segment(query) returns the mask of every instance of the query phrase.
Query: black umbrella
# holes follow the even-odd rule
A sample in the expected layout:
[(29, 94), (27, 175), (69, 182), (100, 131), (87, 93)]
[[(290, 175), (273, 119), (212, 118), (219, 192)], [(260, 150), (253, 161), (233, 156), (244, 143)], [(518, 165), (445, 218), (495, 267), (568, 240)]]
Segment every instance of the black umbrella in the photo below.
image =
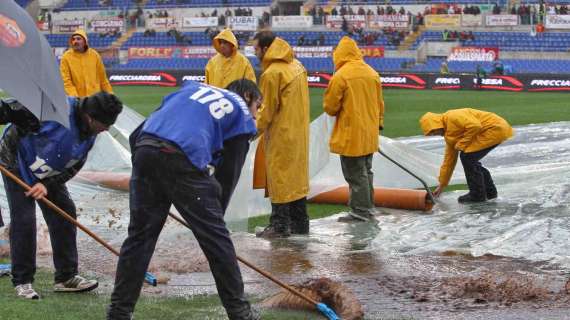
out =
[(69, 108), (55, 56), (47, 40), (38, 30), (34, 22), (27, 12), (12, 0), (0, 0), (0, 87), (25, 106), (42, 121), (52, 120), (69, 127), (68, 113)]

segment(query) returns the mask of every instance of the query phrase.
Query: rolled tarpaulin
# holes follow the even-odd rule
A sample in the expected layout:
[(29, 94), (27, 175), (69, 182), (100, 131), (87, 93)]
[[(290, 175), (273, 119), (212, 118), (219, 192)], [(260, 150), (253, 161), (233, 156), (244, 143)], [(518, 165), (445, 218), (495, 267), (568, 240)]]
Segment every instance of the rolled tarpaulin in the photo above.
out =
[[(429, 199), (427, 192), (423, 190), (387, 188), (374, 187), (374, 203), (376, 206), (389, 208), (415, 210), (430, 211), (434, 205)], [(344, 204), (347, 204), (349, 199), (349, 191), (348, 186), (343, 186), (319, 194), (307, 200), (313, 203)]]
[(76, 179), (87, 181), (87, 182), (100, 185), (107, 188), (123, 191), (129, 191), (129, 185), (131, 173), (127, 172), (113, 172), (91, 171), (81, 171), (77, 174)]

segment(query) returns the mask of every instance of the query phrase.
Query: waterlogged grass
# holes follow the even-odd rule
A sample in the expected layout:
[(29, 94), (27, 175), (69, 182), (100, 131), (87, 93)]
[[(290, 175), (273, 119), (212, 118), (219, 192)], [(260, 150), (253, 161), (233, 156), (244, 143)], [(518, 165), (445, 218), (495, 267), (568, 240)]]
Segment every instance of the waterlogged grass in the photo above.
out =
[[(110, 298), (108, 294), (99, 294), (96, 289), (94, 292), (75, 294), (56, 293), (52, 292), (53, 284), (53, 274), (47, 270), (41, 268), (36, 274), (34, 289), (41, 295), (41, 300), (26, 300), (17, 298), (9, 277), (0, 277), (0, 320), (100, 320), (105, 318), (105, 312)], [(171, 320), (194, 319), (198, 320), (211, 319), (228, 319), (217, 295), (199, 295), (188, 297), (169, 298), (145, 296), (143, 295), (139, 300), (136, 306), (135, 319), (140, 320), (161, 320), (166, 319)], [(323, 319), (318, 314), (307, 312), (271, 310), (261, 310), (262, 319), (284, 320)], [(254, 297), (250, 297), (250, 301), (255, 304), (260, 301)], [(9, 260), (3, 259), (0, 263), (9, 263)]]

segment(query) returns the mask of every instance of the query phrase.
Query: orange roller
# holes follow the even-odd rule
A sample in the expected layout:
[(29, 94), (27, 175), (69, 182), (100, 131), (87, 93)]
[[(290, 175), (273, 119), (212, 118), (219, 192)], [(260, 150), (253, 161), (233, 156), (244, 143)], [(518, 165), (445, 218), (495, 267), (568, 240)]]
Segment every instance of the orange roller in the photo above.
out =
[[(415, 210), (429, 211), (433, 208), (433, 204), (429, 199), (428, 193), (424, 190), (401, 189), (391, 188), (374, 188), (374, 202), (376, 206), (389, 208)], [(319, 194), (308, 201), (316, 203), (343, 204), (347, 204), (349, 199), (349, 193), (348, 186), (344, 186), (325, 192)]]
[(98, 184), (104, 187), (117, 190), (124, 191), (128, 191), (129, 189), (130, 173), (106, 172), (84, 171), (80, 171), (77, 176), (81, 179), (86, 180), (92, 183)]

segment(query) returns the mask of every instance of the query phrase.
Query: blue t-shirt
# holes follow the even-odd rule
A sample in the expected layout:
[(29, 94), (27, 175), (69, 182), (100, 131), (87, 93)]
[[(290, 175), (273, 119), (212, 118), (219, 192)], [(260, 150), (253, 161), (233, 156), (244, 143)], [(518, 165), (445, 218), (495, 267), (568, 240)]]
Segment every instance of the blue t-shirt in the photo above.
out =
[(143, 125), (141, 132), (152, 135), (175, 144), (184, 152), (193, 165), (202, 170), (214, 161), (213, 155), (222, 150), (224, 141), (239, 135), (255, 135), (257, 131), (254, 121), (244, 100), (238, 95), (233, 92), (192, 81), (186, 81), (182, 88), (166, 97), (159, 109), (152, 113)]
[(75, 114), (78, 100), (75, 98), (68, 98), (68, 103), (70, 107), (69, 121), (70, 127), (69, 129), (57, 122), (53, 121), (48, 121), (42, 122), (41, 127), (38, 133), (31, 133), (21, 138), (18, 147), (18, 160), (19, 170), (22, 177), (29, 185), (34, 184), (42, 179), (58, 175), (66, 169), (71, 167), (77, 163), (85, 160), (95, 141), (96, 136), (91, 136), (84, 140), (80, 140), (80, 134), (78, 125), (75, 118)]

